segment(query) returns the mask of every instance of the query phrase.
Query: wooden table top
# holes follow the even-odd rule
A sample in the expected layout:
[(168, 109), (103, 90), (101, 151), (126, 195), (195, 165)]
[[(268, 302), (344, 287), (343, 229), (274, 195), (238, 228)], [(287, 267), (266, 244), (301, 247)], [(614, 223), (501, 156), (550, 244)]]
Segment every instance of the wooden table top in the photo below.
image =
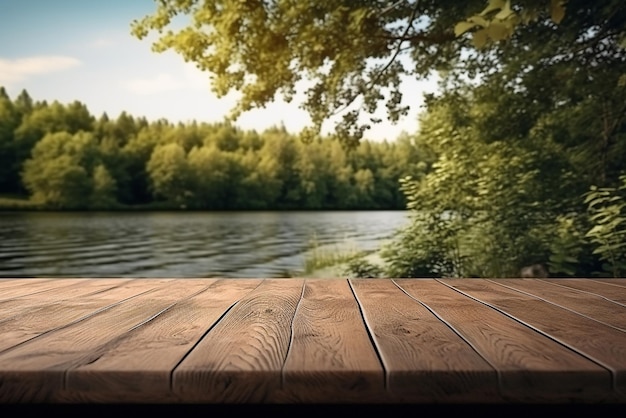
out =
[(537, 402), (626, 403), (626, 279), (111, 279), (83, 279), (0, 279), (0, 402), (5, 403), (179, 403), (483, 403)]

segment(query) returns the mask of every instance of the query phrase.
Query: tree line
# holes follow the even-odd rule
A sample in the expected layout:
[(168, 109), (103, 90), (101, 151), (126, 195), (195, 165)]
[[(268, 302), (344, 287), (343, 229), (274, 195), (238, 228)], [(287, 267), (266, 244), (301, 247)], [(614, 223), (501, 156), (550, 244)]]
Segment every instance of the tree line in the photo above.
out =
[(35, 207), (49, 209), (114, 209), (131, 207), (212, 210), (299, 209), (405, 209), (406, 202), (398, 181), (408, 175), (419, 177), (423, 174), (428, 156), (422, 153), (409, 135), (402, 135), (394, 141), (365, 141), (356, 148), (349, 149), (331, 137), (318, 137), (307, 140), (278, 126), (261, 132), (241, 130), (230, 123), (171, 123), (164, 119), (152, 121), (123, 112), (113, 120), (105, 113), (98, 118), (91, 114), (85, 105), (77, 101), (69, 104), (33, 100), (25, 89), (14, 100), (0, 86), (0, 195), (27, 196)]

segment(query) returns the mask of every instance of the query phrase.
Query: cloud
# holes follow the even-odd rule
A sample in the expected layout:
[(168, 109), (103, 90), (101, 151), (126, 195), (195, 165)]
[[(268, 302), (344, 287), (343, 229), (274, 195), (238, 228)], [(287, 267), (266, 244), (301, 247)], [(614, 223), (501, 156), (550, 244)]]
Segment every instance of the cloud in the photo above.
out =
[(9, 84), (22, 81), (32, 76), (40, 75), (58, 71), (61, 71), (78, 66), (82, 63), (76, 58), (64, 56), (35, 56), (26, 58), (10, 59), (4, 59), (0, 58), (0, 85), (9, 85)]
[(146, 95), (175, 90), (185, 87), (185, 84), (181, 81), (175, 78), (170, 74), (162, 73), (150, 79), (137, 79), (131, 80), (125, 83), (125, 87), (131, 91), (138, 94)]

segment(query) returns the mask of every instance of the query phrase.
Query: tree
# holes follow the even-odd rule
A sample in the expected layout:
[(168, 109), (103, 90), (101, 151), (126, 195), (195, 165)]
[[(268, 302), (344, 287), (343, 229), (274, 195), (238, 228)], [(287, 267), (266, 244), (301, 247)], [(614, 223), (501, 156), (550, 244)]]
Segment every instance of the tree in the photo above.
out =
[(374, 177), (370, 169), (364, 168), (366, 169), (360, 169), (354, 173), (354, 184), (356, 197), (357, 207), (371, 207), (373, 204), (372, 198), (374, 187)]
[(262, 137), (265, 143), (262, 149), (262, 154), (269, 156), (276, 160), (277, 165), (276, 170), (276, 177), (279, 189), (276, 199), (278, 209), (291, 209), (301, 207), (302, 196), (303, 192), (300, 185), (300, 175), (297, 166), (300, 154), (300, 149), (295, 136), (289, 134), (283, 127), (279, 128), (275, 127), (267, 130), (262, 133)]
[(95, 168), (93, 173), (92, 188), (92, 192), (89, 206), (93, 209), (110, 209), (117, 206), (116, 191), (117, 187), (115, 179), (113, 178), (104, 164), (98, 164)]
[(33, 201), (55, 209), (80, 209), (87, 208), (92, 190), (92, 181), (91, 176), (97, 161), (97, 143), (90, 133), (82, 132), (72, 135), (66, 132), (58, 132), (45, 135), (34, 147), (31, 158), (25, 161), (22, 176), (22, 180), (27, 189), (31, 192)]
[(27, 91), (24, 88), (16, 98), (14, 102), (15, 107), (19, 113), (21, 118), (22, 118), (32, 112), (35, 106), (35, 104)]
[(0, 86), (0, 192), (4, 192), (15, 193), (20, 191), (19, 175), (15, 165), (16, 156), (14, 138), (14, 131), (19, 124), (20, 118), (18, 111), (10, 99), (4, 88)]
[(248, 149), (241, 159), (241, 165), (243, 177), (238, 188), (238, 198), (237, 207), (251, 209), (270, 209), (276, 207), (276, 201), (281, 191), (282, 183), (278, 177), (278, 163), (274, 155), (261, 151), (255, 151)]
[(316, 209), (322, 209), (327, 208), (327, 202), (329, 191), (328, 177), (329, 179), (328, 155), (325, 147), (320, 139), (309, 144), (304, 145), (299, 142), (299, 157), (294, 166), (298, 174), (300, 182), (299, 186), (301, 199), (301, 207)]
[[(29, 158), (35, 145), (48, 134), (63, 132), (73, 135), (79, 132), (92, 132), (94, 119), (84, 105), (77, 101), (65, 106), (56, 100), (50, 105), (44, 102), (38, 103), (32, 107), (32, 111), (24, 114), (19, 125), (14, 131), (14, 147), (15, 151), (14, 172), (21, 172), (23, 162)], [(24, 92), (16, 102), (16, 108), (21, 109), (29, 109), (31, 105), (30, 97)]]
[[(425, 78), (437, 71), (447, 80), (462, 71), (462, 76), (487, 75), (505, 67), (510, 71), (511, 80), (532, 68), (555, 62), (571, 60), (612, 63), (621, 66), (621, 74), (625, 74), (623, 45), (625, 33), (626, 7), (622, 0), (589, 1), (577, 0), (554, 0), (482, 1), (425, 0), (421, 1), (334, 0), (314, 3), (291, 1), (166, 0), (158, 2), (155, 12), (132, 22), (132, 34), (142, 40), (155, 30), (158, 34), (152, 48), (159, 52), (171, 49), (211, 74), (213, 91), (222, 97), (233, 90), (241, 92), (241, 99), (233, 110), (233, 118), (254, 107), (261, 107), (280, 95), (288, 102), (292, 100), (302, 81), (306, 86), (306, 98), (302, 106), (310, 114), (315, 130), (333, 115), (341, 115), (335, 129), (343, 141), (354, 144), (376, 119), (373, 115), (378, 107), (384, 103), (389, 121), (396, 121), (408, 112), (401, 84), (403, 77)], [(184, 17), (189, 19), (186, 25), (180, 23)]]
[(168, 128), (169, 127), (157, 121), (140, 129), (137, 134), (131, 137), (121, 150), (121, 155), (126, 175), (124, 178), (125, 182), (118, 184), (121, 189), (121, 199), (123, 203), (143, 204), (152, 201), (152, 195), (148, 179), (149, 175), (146, 170), (146, 166), (156, 146), (160, 144), (161, 139)]
[(154, 149), (146, 167), (151, 183), (153, 192), (156, 197), (161, 197), (171, 202), (184, 206), (190, 193), (189, 188), (189, 170), (186, 153), (181, 145), (174, 143), (167, 143), (169, 144), (159, 145)]
[(191, 173), (193, 185), (193, 206), (200, 208), (211, 209), (227, 209), (224, 194), (228, 185), (228, 162), (224, 156), (225, 152), (220, 150), (215, 144), (192, 148), (188, 156), (188, 162)]
[(412, 218), (411, 225), (399, 234), (396, 241), (385, 254), (393, 276), (448, 276), (507, 277), (516, 276), (524, 266), (546, 262), (550, 255), (556, 221), (559, 215), (584, 210), (579, 199), (583, 189), (578, 185), (567, 155), (563, 150), (546, 139), (536, 140), (526, 137), (502, 136), (496, 140), (484, 135), (481, 127), (490, 115), (482, 111), (489, 96), (476, 97), (472, 91), (446, 98), (439, 98), (422, 117), (417, 141), (436, 156), (429, 170), (420, 177), (403, 179), (403, 186)]

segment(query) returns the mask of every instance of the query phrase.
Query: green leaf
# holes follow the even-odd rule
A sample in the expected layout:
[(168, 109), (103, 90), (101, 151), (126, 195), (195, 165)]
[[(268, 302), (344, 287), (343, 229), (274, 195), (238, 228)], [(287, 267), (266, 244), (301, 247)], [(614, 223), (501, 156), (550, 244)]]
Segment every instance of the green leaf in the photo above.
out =
[(471, 22), (465, 21), (456, 24), (454, 29), (455, 35), (457, 37), (463, 34), (469, 30), (477, 26), (476, 24)]
[(551, 17), (554, 22), (558, 24), (561, 22), (565, 15), (565, 11), (564, 2), (561, 0), (551, 0)]
[(474, 46), (478, 49), (479, 49), (485, 46), (487, 42), (488, 38), (488, 34), (486, 29), (482, 29), (475, 32), (474, 32), (473, 36), (473, 40)]
[(490, 38), (495, 41), (499, 41), (508, 38), (509, 34), (509, 28), (505, 24), (494, 22), (492, 22), (486, 30)]
[(479, 16), (473, 16), (469, 18), (468, 21), (473, 23), (478, 26), (482, 26), (484, 28), (488, 26), (489, 26), (489, 21)]
[(502, 8), (500, 12), (495, 15), (496, 20), (497, 19), (504, 20), (508, 18), (515, 13), (513, 11), (510, 7), (510, 1), (506, 1), (505, 5)]

